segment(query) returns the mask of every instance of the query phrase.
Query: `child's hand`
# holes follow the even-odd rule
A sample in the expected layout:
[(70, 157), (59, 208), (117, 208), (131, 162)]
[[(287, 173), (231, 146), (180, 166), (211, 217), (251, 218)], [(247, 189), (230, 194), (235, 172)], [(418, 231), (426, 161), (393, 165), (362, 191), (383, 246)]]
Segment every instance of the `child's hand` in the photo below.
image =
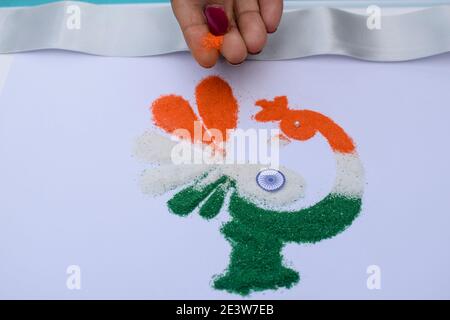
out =
[(204, 67), (210, 67), (214, 66), (219, 56), (218, 50), (212, 49), (206, 49), (204, 46), (204, 38), (209, 32), (204, 13), (204, 9), (206, 5), (222, 5), (227, 14), (230, 26), (228, 32), (224, 35), (220, 53), (224, 56), (226, 60), (232, 64), (238, 64), (244, 61), (248, 53), (252, 54), (256, 54), (260, 52), (266, 44), (267, 34), (275, 32), (279, 24), (281, 18), (283, 7), (283, 0), (278, 0), (172, 0), (172, 8), (183, 32), (186, 41), (195, 59)]

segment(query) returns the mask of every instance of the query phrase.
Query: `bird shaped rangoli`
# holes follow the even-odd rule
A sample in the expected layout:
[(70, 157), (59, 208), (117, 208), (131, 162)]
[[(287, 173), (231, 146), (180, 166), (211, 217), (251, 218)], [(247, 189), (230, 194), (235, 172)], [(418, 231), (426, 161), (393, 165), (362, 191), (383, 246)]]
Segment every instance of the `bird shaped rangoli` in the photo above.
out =
[[(346, 131), (328, 117), (315, 111), (294, 109), (290, 107), (286, 96), (276, 97), (272, 100), (259, 100), (254, 103), (260, 109), (252, 119), (258, 122), (273, 122), (277, 124), (284, 142), (301, 143), (319, 134), (326, 140), (334, 155), (336, 172), (334, 184), (328, 195), (311, 206), (294, 210), (286, 208), (304, 196), (304, 180), (297, 172), (282, 166), (275, 170), (256, 164), (227, 164), (220, 160), (223, 155), (224, 146), (228, 143), (230, 130), (237, 129), (239, 105), (229, 84), (218, 76), (210, 76), (200, 81), (196, 87), (195, 94), (198, 116), (186, 98), (175, 95), (166, 95), (155, 100), (151, 105), (152, 120), (160, 130), (147, 132), (138, 140), (136, 154), (155, 165), (142, 174), (143, 191), (156, 196), (175, 189), (175, 195), (166, 203), (170, 212), (181, 217), (197, 212), (204, 219), (212, 219), (222, 211), (229, 213), (229, 220), (221, 226), (221, 231), (232, 248), (228, 266), (222, 274), (213, 278), (213, 288), (243, 295), (256, 291), (284, 288), (290, 288), (300, 280), (299, 273), (283, 264), (282, 248), (288, 243), (314, 243), (333, 237), (348, 228), (361, 211), (364, 182), (363, 168), (354, 143)], [(173, 151), (178, 144), (177, 139), (193, 146), (203, 154), (207, 153), (211, 160), (207, 163), (187, 164), (173, 164)], [(213, 129), (222, 135), (222, 140), (218, 144), (211, 133)], [(179, 129), (185, 130), (187, 136), (177, 136)], [(194, 133), (199, 127), (203, 132), (200, 138)]]

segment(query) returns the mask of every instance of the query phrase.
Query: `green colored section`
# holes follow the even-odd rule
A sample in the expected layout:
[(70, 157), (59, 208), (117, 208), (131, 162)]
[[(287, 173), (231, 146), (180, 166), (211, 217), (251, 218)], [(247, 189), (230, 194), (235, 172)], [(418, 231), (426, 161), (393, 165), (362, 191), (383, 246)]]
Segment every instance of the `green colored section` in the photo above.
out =
[(224, 275), (215, 280), (214, 287), (247, 296), (252, 291), (259, 291), (284, 287), (289, 288), (300, 279), (299, 274), (294, 270), (285, 267), (282, 262), (283, 258), (281, 252), (284, 244), (289, 242), (302, 243), (312, 243), (332, 237), (346, 229), (361, 211), (361, 199), (352, 199), (337, 195), (330, 195), (312, 207), (293, 212), (281, 212), (265, 210), (240, 197), (235, 191), (232, 196), (229, 208), (232, 220), (224, 225), (221, 230), (232, 247), (230, 263)]
[(332, 237), (346, 229), (358, 215), (361, 209), (361, 199), (331, 194), (313, 206), (298, 211), (284, 212), (265, 210), (239, 196), (235, 188), (235, 183), (227, 177), (222, 177), (215, 182), (206, 186), (200, 190), (192, 186), (185, 189), (176, 194), (168, 203), (169, 208), (172, 212), (181, 216), (185, 216), (200, 207), (199, 214), (206, 219), (211, 219), (219, 213), (223, 205), (228, 190), (233, 189), (229, 206), (231, 220), (222, 226), (221, 231), (230, 243), (232, 248), (229, 265), (224, 274), (216, 278), (214, 282), (214, 288), (224, 290), (242, 295), (247, 295), (253, 291), (260, 291), (269, 289), (288, 288), (298, 282), (300, 278), (297, 272), (284, 266), (281, 252), (284, 245), (289, 242), (302, 243), (314, 243)]
[[(196, 188), (196, 185), (191, 186), (183, 190), (176, 194), (173, 198), (168, 201), (168, 206), (171, 212), (181, 216), (185, 216), (194, 211), (201, 203), (204, 200), (218, 187), (226, 181), (228, 180), (225, 176), (212, 183), (201, 189)], [(202, 214), (211, 215), (210, 209), (204, 209), (207, 211)], [(206, 205), (210, 207), (212, 204), (206, 201)]]
[(247, 295), (252, 291), (261, 291), (269, 289), (275, 289), (283, 287), (289, 288), (299, 281), (299, 274), (295, 271), (285, 267), (282, 263), (283, 258), (281, 252), (283, 245), (281, 241), (267, 233), (257, 232), (249, 226), (243, 224), (239, 221), (234, 219), (223, 226), (221, 230), (231, 245), (232, 249), (229, 266), (224, 274), (215, 279), (213, 286), (217, 289), (224, 290), (242, 295)]
[[(0, 7), (28, 6), (32, 6), (39, 5), (56, 2), (60, 2), (63, 0), (0, 0)], [(77, 1), (98, 4), (126, 4), (147, 3), (169, 3), (169, 0), (79, 0)]]
[(361, 199), (357, 198), (349, 198), (334, 194), (330, 194), (321, 201), (314, 205), (308, 208), (293, 212), (282, 212), (265, 210), (240, 197), (234, 192), (229, 208), (230, 213), (234, 220), (238, 221), (243, 225), (247, 226), (248, 231), (270, 235), (283, 242), (310, 243), (314, 243), (324, 239), (332, 237), (341, 232), (352, 223), (360, 211), (361, 207)]
[(201, 216), (206, 219), (210, 219), (216, 217), (219, 213), (224, 203), (224, 202), (228, 189), (224, 186), (223, 185), (219, 187), (215, 189), (215, 190), (205, 202), (201, 207), (199, 211), (200, 216)]

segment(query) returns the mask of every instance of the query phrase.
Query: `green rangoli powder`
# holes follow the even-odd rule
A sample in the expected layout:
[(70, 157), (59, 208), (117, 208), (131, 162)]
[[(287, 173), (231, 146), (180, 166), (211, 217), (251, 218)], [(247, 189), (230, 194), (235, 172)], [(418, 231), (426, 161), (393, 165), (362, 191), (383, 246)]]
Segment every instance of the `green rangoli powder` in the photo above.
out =
[(173, 198), (168, 201), (168, 206), (169, 210), (175, 214), (182, 216), (185, 216), (194, 211), (200, 204), (203, 201), (219, 186), (223, 184), (227, 179), (226, 177), (222, 177), (213, 183), (210, 184), (200, 190), (196, 189), (194, 185), (187, 188), (183, 190), (176, 194)]
[(170, 210), (177, 215), (185, 216), (192, 212), (199, 206), (199, 213), (203, 218), (210, 219), (217, 215), (223, 205), (227, 193), (230, 189), (232, 193), (228, 210), (232, 219), (221, 227), (221, 232), (230, 243), (232, 248), (229, 265), (225, 273), (215, 279), (213, 284), (215, 288), (242, 295), (247, 295), (252, 291), (259, 291), (284, 287), (289, 288), (299, 281), (299, 273), (283, 265), (282, 249), (285, 244), (290, 242), (299, 243), (313, 243), (332, 237), (346, 229), (358, 215), (361, 209), (361, 199), (347, 197), (336, 194), (331, 194), (313, 206), (298, 211), (288, 212), (271, 211), (260, 208), (249, 201), (239, 196), (235, 189), (233, 181), (225, 176), (199, 190), (195, 186), (191, 186), (177, 193), (168, 203)]
[(218, 215), (224, 203), (227, 191), (228, 191), (225, 184), (216, 188), (201, 207), (199, 211), (200, 216), (206, 219), (211, 219)]

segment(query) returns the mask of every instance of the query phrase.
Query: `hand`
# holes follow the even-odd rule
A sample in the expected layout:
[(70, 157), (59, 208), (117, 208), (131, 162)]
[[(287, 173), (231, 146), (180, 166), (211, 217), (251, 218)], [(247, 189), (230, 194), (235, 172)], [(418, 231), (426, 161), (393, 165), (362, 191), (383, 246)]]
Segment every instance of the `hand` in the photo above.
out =
[(241, 64), (246, 58), (248, 53), (253, 54), (257, 54), (263, 50), (267, 40), (267, 34), (275, 32), (280, 22), (283, 9), (283, 0), (172, 0), (172, 7), (175, 15), (181, 27), (184, 36), (193, 56), (201, 66), (208, 68), (214, 66), (219, 57), (219, 50), (215, 49), (208, 49), (204, 47), (203, 40), (209, 32), (205, 17), (203, 12), (206, 5), (211, 4), (218, 5), (222, 5), (228, 17), (230, 27), (228, 32), (224, 36), (220, 52), (230, 64)]

